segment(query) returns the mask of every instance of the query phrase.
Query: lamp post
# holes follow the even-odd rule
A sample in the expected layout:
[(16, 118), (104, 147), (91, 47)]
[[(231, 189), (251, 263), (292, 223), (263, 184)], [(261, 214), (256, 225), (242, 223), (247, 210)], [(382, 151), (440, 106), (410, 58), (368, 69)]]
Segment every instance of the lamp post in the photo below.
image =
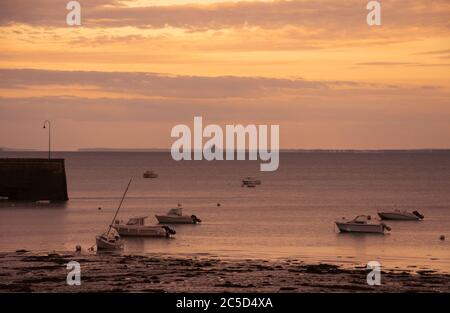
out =
[(48, 125), (48, 159), (50, 160), (51, 143), (51, 124), (49, 120), (45, 120), (44, 123), (43, 127), (45, 130), (47, 123)]

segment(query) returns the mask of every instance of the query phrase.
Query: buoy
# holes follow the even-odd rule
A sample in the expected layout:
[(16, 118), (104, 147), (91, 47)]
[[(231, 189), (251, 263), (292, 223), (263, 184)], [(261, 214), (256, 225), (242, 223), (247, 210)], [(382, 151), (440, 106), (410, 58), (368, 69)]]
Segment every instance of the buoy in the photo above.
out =
[(441, 241), (445, 240), (445, 236), (443, 235), (441, 235), (440, 238), (440, 240), (443, 240)]
[(220, 207), (222, 205), (219, 203), (217, 203), (217, 207)]
[(101, 210), (103, 208), (99, 207), (98, 206), (98, 210)]
[(79, 252), (80, 252), (82, 248), (81, 249), (81, 245), (76, 245), (76, 251)]

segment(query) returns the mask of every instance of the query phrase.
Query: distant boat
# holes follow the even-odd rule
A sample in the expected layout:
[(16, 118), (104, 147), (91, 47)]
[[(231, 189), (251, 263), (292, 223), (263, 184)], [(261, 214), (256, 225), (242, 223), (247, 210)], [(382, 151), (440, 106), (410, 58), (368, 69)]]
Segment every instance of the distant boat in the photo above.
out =
[(166, 215), (155, 215), (155, 216), (159, 223), (166, 224), (196, 224), (201, 222), (201, 220), (194, 215), (183, 215), (182, 213), (182, 209), (183, 208), (179, 207), (178, 208), (174, 208), (170, 209)]
[(335, 221), (336, 224), (340, 232), (366, 233), (379, 233), (384, 234), (385, 230), (390, 231), (391, 229), (387, 224), (381, 223), (377, 221), (372, 221), (370, 216), (360, 215), (351, 220), (346, 220), (345, 218)]
[(423, 215), (417, 211), (410, 212), (406, 211), (394, 210), (392, 211), (388, 211), (378, 212), (379, 217), (383, 220), (415, 220), (415, 221), (424, 219), (424, 215)]
[(119, 235), (116, 230), (112, 228), (122, 204), (130, 185), (133, 179), (131, 178), (126, 188), (118, 207), (112, 220), (109, 226), (108, 231), (102, 234), (103, 235), (96, 236), (96, 240), (97, 250), (118, 250), (123, 248), (123, 243)]
[(149, 171), (145, 171), (143, 174), (143, 178), (158, 178), (159, 175), (154, 171), (152, 170), (147, 170)]
[(175, 230), (167, 226), (153, 226), (145, 225), (145, 220), (148, 216), (139, 216), (137, 217), (130, 218), (126, 224), (122, 221), (116, 221), (115, 225), (113, 226), (121, 236), (146, 237), (164, 237), (168, 238), (172, 235), (176, 234)]
[(244, 177), (246, 178), (242, 179), (242, 185), (241, 187), (247, 186), (248, 187), (256, 187), (257, 185), (261, 185), (261, 180), (253, 178), (254, 177)]

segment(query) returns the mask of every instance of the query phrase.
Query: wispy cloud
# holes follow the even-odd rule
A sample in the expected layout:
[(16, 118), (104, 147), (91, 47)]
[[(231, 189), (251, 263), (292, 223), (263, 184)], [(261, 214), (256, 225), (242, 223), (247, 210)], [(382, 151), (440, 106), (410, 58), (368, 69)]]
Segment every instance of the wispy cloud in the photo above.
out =
[(219, 100), (239, 98), (247, 98), (257, 101), (264, 98), (280, 97), (280, 101), (287, 97), (296, 97), (302, 95), (311, 95), (322, 96), (334, 92), (348, 92), (354, 90), (364, 93), (370, 93), (374, 91), (381, 91), (388, 94), (402, 92), (408, 88), (419, 89), (424, 86), (408, 87), (389, 84), (380, 84), (351, 81), (321, 80), (314, 81), (297, 78), (288, 79), (280, 78), (241, 76), (202, 76), (170, 75), (159, 73), (125, 72), (71, 71), (37, 70), (31, 69), (0, 69), (0, 87), (3, 91), (12, 89), (23, 93), (27, 90), (38, 91), (46, 90), (50, 93), (59, 93), (63, 90), (66, 96), (77, 97), (82, 90), (109, 92), (113, 98), (120, 94), (130, 98), (138, 97), (159, 99), (168, 98), (183, 100), (192, 99), (212, 99)]
[(444, 50), (439, 50), (429, 51), (418, 53), (416, 54), (423, 55), (435, 55), (450, 54), (450, 49), (446, 49)]
[(382, 61), (379, 61), (375, 62), (367, 62), (357, 63), (354, 65), (361, 66), (408, 66), (427, 67), (435, 67), (450, 66), (450, 63), (424, 63), (404, 62), (396, 62)]
[[(262, 2), (225, 2), (221, 3), (131, 7), (118, 0), (90, 0), (82, 3), (83, 15), (83, 25), (89, 27), (105, 27), (132, 26), (146, 28), (163, 28), (167, 26), (196, 30), (215, 29), (221, 29), (233, 27), (254, 26), (266, 28), (281, 27), (289, 25), (329, 29), (340, 29), (345, 30), (364, 23), (367, 12), (364, 4), (359, 0), (338, 1), (332, 0), (321, 0), (313, 1), (305, 0)], [(385, 25), (391, 26), (419, 26), (423, 28), (436, 27), (449, 28), (448, 16), (450, 9), (449, 1), (444, 0), (405, 0), (401, 1), (387, 0), (383, 2), (383, 17)], [(32, 2), (25, 0), (2, 1), (0, 5), (0, 24), (5, 25), (11, 23), (19, 23), (46, 26), (64, 26), (67, 0), (37, 0)]]

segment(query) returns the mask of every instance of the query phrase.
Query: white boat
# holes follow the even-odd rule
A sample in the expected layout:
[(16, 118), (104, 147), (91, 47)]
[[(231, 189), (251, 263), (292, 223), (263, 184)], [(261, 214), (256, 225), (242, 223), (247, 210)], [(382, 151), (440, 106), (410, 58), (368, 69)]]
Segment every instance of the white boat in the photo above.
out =
[(257, 185), (261, 185), (261, 180), (253, 178), (254, 177), (244, 177), (246, 178), (242, 179), (242, 187), (246, 186), (249, 187), (256, 187)]
[(154, 171), (152, 170), (148, 171), (147, 171), (143, 173), (143, 178), (158, 178), (159, 175)]
[(113, 227), (116, 229), (120, 236), (147, 237), (164, 237), (168, 238), (172, 235), (176, 234), (175, 230), (167, 226), (153, 226), (145, 225), (145, 220), (148, 216), (137, 216), (129, 219), (127, 223), (125, 223), (122, 221), (116, 221)]
[(119, 235), (115, 230), (112, 229), (99, 236), (96, 236), (96, 240), (97, 250), (116, 250), (123, 249), (123, 243)]
[(182, 209), (183, 208), (179, 207), (178, 208), (174, 208), (170, 209), (166, 215), (155, 215), (155, 216), (159, 223), (166, 224), (196, 224), (201, 222), (201, 220), (194, 215), (183, 215), (182, 213)]
[(421, 220), (425, 217), (422, 214), (417, 211), (410, 212), (406, 211), (396, 210), (392, 210), (394, 211), (388, 211), (378, 212), (379, 217), (383, 220), (413, 220), (418, 221), (416, 220)]
[(336, 221), (335, 222), (340, 232), (368, 233), (378, 233), (383, 234), (386, 230), (389, 231), (392, 229), (387, 225), (376, 221), (372, 221), (371, 216), (360, 215), (351, 220), (348, 220), (344, 218)]

